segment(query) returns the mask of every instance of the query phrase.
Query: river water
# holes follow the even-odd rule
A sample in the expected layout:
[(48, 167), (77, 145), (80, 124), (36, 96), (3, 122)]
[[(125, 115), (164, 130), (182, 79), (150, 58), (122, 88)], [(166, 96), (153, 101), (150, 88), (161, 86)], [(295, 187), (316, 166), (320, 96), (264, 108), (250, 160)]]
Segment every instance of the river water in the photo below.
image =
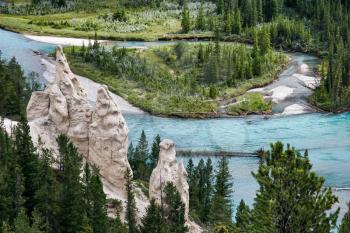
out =
[[(146, 114), (125, 114), (130, 133), (129, 140), (136, 143), (141, 131), (145, 130), (146, 134), (150, 141), (156, 134), (160, 134), (162, 138), (171, 138), (176, 144), (177, 148), (197, 150), (229, 150), (243, 152), (252, 152), (262, 147), (268, 149), (270, 143), (280, 140), (299, 149), (308, 149), (311, 160), (317, 173), (325, 177), (327, 186), (341, 188), (350, 187), (350, 113), (336, 114), (327, 114), (314, 113), (302, 115), (264, 118), (259, 116), (253, 116), (245, 118), (209, 119), (205, 120), (183, 119), (173, 119), (157, 117)], [(44, 69), (40, 61), (40, 56), (35, 56), (32, 51), (40, 51), (46, 53), (53, 51), (54, 45), (47, 44), (31, 41), (18, 34), (0, 30), (0, 48), (3, 57), (8, 58), (15, 56), (26, 72), (34, 71), (42, 74)], [(258, 168), (258, 160), (254, 158), (230, 158), (230, 167), (234, 180), (234, 200), (235, 204), (243, 197), (250, 205), (253, 201), (257, 185), (250, 173)], [(310, 56), (303, 54), (295, 54), (297, 61), (310, 60)], [(343, 203), (350, 200), (350, 194), (341, 192)], [(124, 41), (123, 46), (129, 46)], [(135, 44), (139, 46), (140, 42)]]

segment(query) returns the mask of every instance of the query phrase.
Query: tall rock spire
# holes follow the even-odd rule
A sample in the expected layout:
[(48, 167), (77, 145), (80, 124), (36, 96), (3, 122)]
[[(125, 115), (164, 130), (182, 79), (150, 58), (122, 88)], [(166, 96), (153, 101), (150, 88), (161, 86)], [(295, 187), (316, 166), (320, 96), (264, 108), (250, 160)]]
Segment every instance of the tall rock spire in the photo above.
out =
[(117, 105), (112, 99), (109, 94), (107, 86), (102, 86), (98, 89), (97, 98), (95, 106), (91, 105), (88, 100), (85, 91), (81, 86), (77, 78), (70, 69), (68, 63), (61, 47), (58, 47), (56, 54), (56, 59), (55, 68), (49, 83), (44, 91), (34, 92), (27, 107), (27, 117), (36, 135), (40, 135), (42, 141), (46, 147), (51, 148), (57, 151), (56, 137), (60, 134), (64, 134), (69, 137), (84, 157), (86, 161), (98, 168), (103, 179), (111, 189), (118, 190), (118, 196), (124, 198), (126, 195), (124, 188), (125, 181), (124, 177), (126, 169), (130, 166), (127, 159), (128, 139), (128, 130), (127, 125)]
[(170, 139), (164, 139), (160, 144), (160, 151), (158, 163), (156, 167), (153, 171), (150, 178), (149, 193), (149, 198), (155, 200), (160, 206), (165, 195), (164, 190), (168, 182), (172, 182), (175, 186), (181, 197), (182, 202), (185, 204), (185, 219), (191, 233), (202, 232), (199, 226), (193, 222), (190, 221), (188, 216), (189, 210), (189, 186), (187, 182), (187, 173), (182, 160), (177, 163), (176, 156), (175, 145)]

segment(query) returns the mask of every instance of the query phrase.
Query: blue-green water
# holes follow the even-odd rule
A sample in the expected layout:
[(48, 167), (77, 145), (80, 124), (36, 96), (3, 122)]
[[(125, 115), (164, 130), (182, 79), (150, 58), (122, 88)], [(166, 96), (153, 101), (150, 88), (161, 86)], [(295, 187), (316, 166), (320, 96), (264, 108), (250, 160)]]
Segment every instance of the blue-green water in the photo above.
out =
[[(270, 143), (279, 140), (290, 144), (299, 149), (308, 149), (310, 158), (314, 166), (314, 170), (326, 178), (326, 185), (333, 187), (350, 187), (350, 113), (335, 115), (312, 114), (284, 117), (273, 117), (269, 119), (264, 119), (261, 117), (256, 117), (228, 119), (188, 120), (163, 118), (146, 115), (125, 115), (130, 132), (130, 139), (136, 143), (142, 129), (144, 129), (148, 137), (152, 138), (158, 133), (164, 138), (169, 138), (173, 140), (178, 148), (197, 150), (229, 150), (243, 152), (252, 152), (262, 147), (268, 149)], [(234, 178), (235, 188), (234, 200), (236, 204), (243, 197), (248, 203), (252, 203), (257, 185), (251, 175), (251, 171), (255, 171), (258, 166), (258, 159), (254, 158), (230, 158), (230, 168)], [(195, 158), (196, 162), (200, 158)], [(211, 158), (215, 161), (217, 158)]]
[(49, 44), (41, 43), (29, 40), (19, 34), (10, 32), (0, 29), (0, 49), (3, 58), (9, 59), (15, 57), (22, 67), (25, 72), (28, 73), (33, 71), (41, 75), (44, 71), (44, 67), (41, 64), (40, 60), (41, 60), (40, 56), (36, 56), (33, 51), (37, 51), (45, 53), (49, 53), (54, 50), (55, 46)]
[[(326, 178), (326, 185), (333, 187), (350, 187), (350, 113), (334, 115), (316, 114), (282, 117), (273, 117), (267, 120), (260, 117), (254, 117), (231, 119), (188, 120), (163, 118), (151, 116), (147, 114), (125, 115), (130, 130), (130, 141), (136, 142), (143, 129), (151, 140), (158, 132), (162, 138), (170, 138), (176, 143), (177, 148), (197, 150), (230, 150), (244, 152), (252, 152), (262, 147), (268, 149), (270, 143), (279, 140), (289, 143), (299, 149), (309, 149), (309, 154), (314, 166), (314, 170)], [(34, 56), (32, 50), (47, 52), (53, 51), (55, 46), (31, 41), (17, 34), (0, 30), (0, 49), (4, 57), (8, 58), (15, 56), (26, 72), (35, 71), (39, 73), (43, 73), (43, 68), (40, 64), (40, 56)], [(254, 158), (230, 158), (230, 166), (235, 182), (235, 190), (234, 199), (236, 203), (239, 199), (244, 198), (248, 203), (252, 203), (257, 186), (251, 175), (251, 171), (256, 171), (258, 160)], [(140, 46), (140, 43), (124, 43), (123, 46), (134, 45)], [(304, 54), (296, 54), (297, 58), (303, 59)]]

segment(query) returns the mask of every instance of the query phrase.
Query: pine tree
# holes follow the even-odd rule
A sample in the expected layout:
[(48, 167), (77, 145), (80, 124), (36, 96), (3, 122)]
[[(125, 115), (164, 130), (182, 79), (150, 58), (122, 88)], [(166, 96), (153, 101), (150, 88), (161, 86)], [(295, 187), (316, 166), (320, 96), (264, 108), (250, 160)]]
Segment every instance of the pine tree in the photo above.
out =
[(94, 232), (89, 222), (89, 219), (86, 214), (84, 214), (82, 223), (82, 227), (80, 231), (78, 232), (81, 233), (94, 233)]
[(348, 204), (349, 208), (348, 211), (344, 216), (342, 220), (341, 225), (340, 224), (338, 233), (350, 233), (350, 203)]
[(110, 231), (108, 232), (113, 233), (128, 233), (128, 230), (126, 226), (122, 222), (120, 218), (120, 215), (118, 211), (116, 213), (116, 217), (114, 221), (112, 226), (110, 227)]
[(64, 233), (77, 232), (81, 230), (83, 218), (84, 211), (82, 211), (82, 207), (84, 207), (83, 192), (83, 188), (80, 176), (82, 163), (82, 159), (76, 148), (69, 139), (61, 138), (65, 136), (58, 137), (65, 140), (66, 144), (59, 144), (59, 152), (65, 153), (60, 157), (63, 157), (62, 187), (60, 191), (59, 198), (59, 205), (60, 209), (59, 214), (60, 232)]
[(30, 221), (28, 216), (27, 215), (25, 210), (23, 209), (21, 209), (18, 215), (14, 221), (14, 233), (30, 233), (31, 231)]
[(240, 34), (242, 29), (241, 14), (239, 10), (237, 9), (234, 14), (234, 18), (233, 22), (232, 33), (235, 34), (239, 35)]
[(159, 135), (157, 135), (154, 139), (151, 150), (151, 155), (150, 159), (151, 171), (156, 167), (158, 162), (160, 150), (160, 145), (161, 139)]
[(184, 233), (188, 232), (188, 228), (185, 223), (185, 204), (182, 202), (181, 197), (175, 186), (172, 182), (168, 182), (165, 188), (165, 203), (167, 207), (166, 210), (167, 222), (166, 222), (168, 226), (169, 227), (168, 232), (177, 233)]
[(162, 233), (162, 229), (163, 221), (161, 214), (161, 210), (159, 206), (157, 205), (153, 199), (152, 199), (148, 208), (147, 209), (146, 215), (142, 220), (142, 222), (141, 233), (151, 233), (149, 232), (156, 233)]
[(126, 213), (126, 220), (128, 224), (128, 233), (137, 233), (138, 231), (137, 227), (136, 214), (137, 210), (136, 205), (134, 193), (133, 191), (132, 176), (130, 169), (128, 168), (126, 172), (125, 177), (126, 182), (125, 185), (127, 193)]
[(220, 15), (224, 13), (224, 0), (216, 0), (218, 1), (217, 4), (217, 14)]
[(260, 45), (260, 50), (261, 56), (263, 56), (267, 54), (271, 49), (271, 45), (270, 36), (268, 29), (263, 28), (260, 32), (260, 41), (259, 39)]
[(188, 6), (187, 1), (186, 1), (183, 6), (181, 22), (182, 30), (184, 33), (188, 33), (189, 32), (191, 27), (190, 16), (189, 10)]
[(331, 189), (324, 187), (324, 179), (316, 175), (313, 171), (306, 151), (303, 156), (293, 148), (288, 145), (286, 151), (281, 141), (271, 145), (271, 151), (267, 152), (263, 157), (257, 173), (252, 173), (260, 187), (257, 194), (252, 212), (252, 233), (259, 232), (272, 232), (281, 233), (304, 232), (309, 232), (310, 228), (314, 232), (331, 232), (336, 223), (338, 212), (325, 214), (331, 208), (333, 204), (337, 202), (337, 198), (333, 195)]
[(249, 208), (242, 199), (237, 209), (236, 217), (235, 218), (236, 222), (236, 226), (239, 230), (239, 232), (249, 232), (250, 222), (250, 210)]
[(107, 232), (107, 223), (108, 225), (107, 213), (106, 204), (107, 204), (105, 192), (104, 194), (103, 189), (103, 185), (100, 179), (99, 175), (97, 171), (94, 172), (96, 173), (92, 175), (89, 184), (89, 188), (91, 200), (91, 203), (89, 203), (89, 209), (88, 216), (90, 220), (91, 224), (94, 233), (103, 233)]
[(201, 3), (198, 13), (196, 21), (196, 29), (202, 31), (203, 31), (207, 28), (205, 28), (205, 23), (204, 8), (204, 4), (203, 0), (201, 2)]
[[(42, 233), (47, 232), (47, 227), (43, 221), (44, 221), (38, 211), (34, 210), (32, 214), (34, 218), (30, 219), (27, 215), (25, 209), (21, 209), (21, 210), (16, 218), (14, 222), (14, 233)], [(32, 224), (29, 223), (32, 222)]]
[(260, 76), (262, 72), (261, 61), (259, 49), (259, 45), (258, 36), (256, 32), (254, 34), (254, 43), (252, 52), (253, 66), (253, 72), (254, 76)]
[(232, 208), (231, 199), (233, 182), (232, 181), (232, 177), (229, 171), (228, 162), (227, 157), (222, 157), (219, 161), (217, 167), (216, 177), (214, 189), (214, 193), (212, 201), (211, 212), (210, 217), (212, 222), (231, 223), (232, 219), (232, 213), (231, 206)]
[(35, 208), (40, 212), (43, 218), (45, 224), (53, 230), (57, 224), (57, 217), (56, 215), (58, 211), (58, 195), (57, 188), (59, 187), (56, 179), (55, 174), (52, 168), (53, 162), (52, 152), (48, 149), (42, 148), (40, 153), (39, 172), (39, 188), (35, 194), (35, 198), (39, 201)]
[(209, 221), (211, 205), (212, 205), (212, 196), (213, 192), (212, 179), (213, 168), (211, 159), (209, 158), (208, 158), (206, 163), (204, 181), (205, 187), (203, 191), (203, 199), (201, 217), (200, 215), (202, 223), (203, 222), (205, 222)]
[(25, 202), (24, 204), (29, 215), (30, 216), (35, 207), (40, 201), (36, 199), (35, 195), (39, 187), (39, 160), (38, 155), (35, 150), (30, 133), (30, 128), (27, 121), (23, 117), (15, 131), (15, 142), (14, 142), (16, 157), (17, 155), (18, 161), (24, 178), (24, 188), (23, 195)]
[(150, 166), (148, 166), (149, 160), (148, 146), (148, 142), (144, 131), (142, 131), (139, 141), (134, 153), (134, 159), (129, 162), (131, 162), (131, 166), (133, 170), (134, 174), (134, 179), (142, 179), (140, 180), (148, 181), (151, 171)]
[(14, 152), (13, 144), (14, 144), (12, 139), (6, 132), (2, 126), (0, 128), (0, 189), (0, 223), (7, 223), (11, 225), (18, 214), (23, 205), (24, 201), (22, 195), (24, 187), (23, 185), (24, 181), (24, 178), (22, 174), (21, 169), (18, 163), (18, 158)]

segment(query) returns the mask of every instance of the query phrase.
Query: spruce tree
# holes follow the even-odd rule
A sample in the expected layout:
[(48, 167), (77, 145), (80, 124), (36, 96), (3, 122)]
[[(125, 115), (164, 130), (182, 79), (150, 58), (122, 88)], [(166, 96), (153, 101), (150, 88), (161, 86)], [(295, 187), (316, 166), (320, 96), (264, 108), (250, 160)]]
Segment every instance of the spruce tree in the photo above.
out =
[(242, 199), (237, 209), (236, 218), (235, 216), (236, 226), (239, 230), (239, 232), (249, 232), (250, 222), (250, 209), (245, 203)]
[(281, 141), (271, 145), (271, 151), (269, 151), (263, 156), (262, 161), (257, 172), (253, 174), (260, 187), (257, 194), (252, 212), (252, 233), (259, 232), (275, 232), (279, 233), (308, 232), (312, 229), (312, 232), (330, 232), (335, 228), (338, 212), (326, 214), (337, 201), (330, 188), (324, 187), (324, 178), (318, 176), (312, 171), (312, 167), (307, 154), (307, 150), (303, 156), (293, 148), (288, 145), (285, 151)]
[(15, 141), (14, 143), (16, 156), (18, 159), (18, 164), (20, 165), (21, 169), (24, 178), (24, 188), (23, 195), (25, 202), (24, 204), (29, 215), (30, 216), (35, 207), (40, 201), (36, 199), (35, 195), (39, 187), (39, 178), (40, 180), (39, 171), (39, 160), (38, 155), (32, 141), (30, 134), (30, 128), (27, 122), (23, 116), (15, 131)]
[(63, 167), (61, 188), (59, 196), (59, 205), (60, 209), (59, 214), (60, 232), (64, 233), (79, 232), (82, 227), (82, 223), (84, 215), (84, 211), (82, 211), (82, 207), (84, 207), (83, 192), (83, 188), (80, 176), (81, 172), (82, 160), (81, 156), (78, 152), (77, 149), (70, 140), (61, 135), (62, 136), (58, 137), (65, 140), (61, 140), (67, 143), (65, 144), (59, 144), (59, 153), (63, 152)]
[(340, 224), (338, 233), (350, 233), (350, 202), (348, 205), (348, 211), (344, 216), (342, 220), (341, 225)]
[(224, 4), (224, 0), (217, 0), (217, 14), (220, 15), (224, 13), (224, 6), (225, 8)]
[(154, 139), (151, 150), (150, 159), (151, 172), (155, 167), (156, 167), (158, 162), (160, 150), (160, 145), (161, 139), (159, 135), (157, 135)]
[(205, 223), (205, 222), (209, 221), (210, 215), (210, 211), (212, 203), (212, 198), (213, 190), (212, 179), (213, 169), (212, 162), (210, 158), (208, 158), (206, 163), (204, 181), (203, 198), (201, 216), (200, 214), (201, 221)]
[(168, 182), (166, 186), (164, 191), (165, 193), (165, 198), (167, 222), (169, 232), (176, 233), (184, 233), (188, 232), (188, 228), (185, 223), (185, 204), (182, 202), (181, 197), (175, 186), (172, 182)]
[(201, 3), (198, 13), (196, 21), (196, 29), (202, 31), (206, 30), (205, 29), (205, 23), (204, 8), (204, 4), (203, 0), (201, 2)]
[(106, 196), (104, 192), (103, 191), (103, 185), (100, 179), (99, 175), (97, 171), (95, 171), (95, 174), (93, 174), (89, 183), (89, 189), (90, 193), (91, 201), (89, 204), (89, 207), (88, 216), (90, 220), (92, 228), (94, 233), (103, 233), (107, 232), (107, 227), (108, 221), (107, 217), (106, 200)]
[(126, 212), (126, 220), (128, 224), (128, 233), (137, 233), (138, 231), (136, 218), (136, 214), (137, 210), (136, 205), (134, 193), (133, 189), (132, 178), (131, 170), (128, 167), (125, 174), (125, 178), (126, 182), (125, 185), (127, 193)]
[(162, 230), (163, 220), (161, 215), (161, 211), (160, 207), (156, 204), (154, 200), (152, 199), (148, 208), (147, 209), (146, 215), (142, 220), (142, 222), (141, 233), (151, 233), (149, 232), (156, 233), (163, 233)]
[(190, 16), (189, 10), (188, 6), (187, 1), (186, 1), (183, 6), (181, 17), (181, 22), (182, 30), (184, 33), (188, 33), (189, 32), (191, 27)]
[(19, 213), (15, 220), (14, 221), (14, 233), (24, 233), (31, 232), (30, 220), (27, 214), (26, 215), (26, 211), (22, 208), (19, 212)]
[(150, 167), (148, 166), (149, 160), (148, 162), (149, 157), (148, 148), (148, 142), (144, 130), (142, 130), (137, 147), (135, 149), (134, 155), (134, 159), (129, 162), (131, 162), (131, 166), (134, 173), (134, 179), (140, 179), (146, 181), (148, 181), (151, 171), (150, 172)]
[(223, 156), (219, 161), (217, 165), (217, 169), (215, 178), (214, 193), (211, 205), (211, 211), (210, 218), (212, 222), (231, 223), (232, 221), (232, 203), (231, 198), (233, 190), (232, 189), (233, 184), (231, 175), (229, 170), (227, 157)]
[(128, 230), (125, 224), (121, 221), (119, 211), (116, 212), (116, 217), (112, 224), (112, 225), (109, 230), (109, 233), (128, 233)]
[(52, 168), (54, 162), (53, 160), (52, 153), (49, 149), (42, 148), (40, 153), (39, 172), (39, 188), (35, 194), (35, 198), (39, 201), (35, 208), (41, 213), (43, 219), (45, 224), (51, 228), (53, 232), (56, 227), (57, 223), (57, 213), (59, 208), (58, 205), (58, 193), (57, 188), (58, 190), (59, 185), (56, 179), (54, 171)]
[(80, 231), (78, 232), (81, 233), (94, 233), (94, 232), (89, 222), (89, 219), (86, 214), (84, 214), (82, 223), (82, 227)]

